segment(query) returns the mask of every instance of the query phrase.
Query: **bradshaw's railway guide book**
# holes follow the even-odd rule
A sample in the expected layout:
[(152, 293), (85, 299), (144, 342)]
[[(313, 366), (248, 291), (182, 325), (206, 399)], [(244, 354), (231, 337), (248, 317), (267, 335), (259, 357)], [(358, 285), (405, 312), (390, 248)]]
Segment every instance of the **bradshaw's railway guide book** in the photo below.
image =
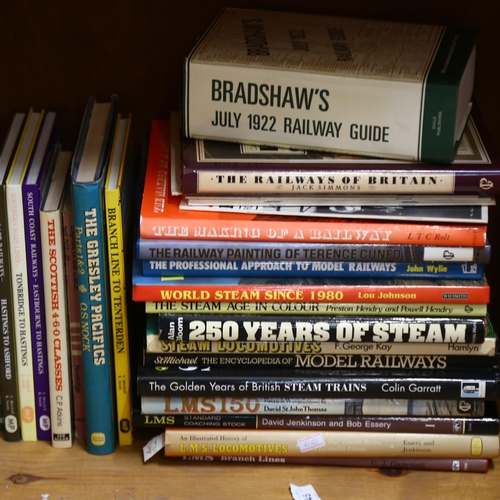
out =
[(183, 127), (186, 137), (204, 138), (334, 151), (419, 161), (452, 163), (469, 114), (474, 80), (476, 31), (442, 26), (246, 9), (224, 8), (186, 58), (184, 74)]

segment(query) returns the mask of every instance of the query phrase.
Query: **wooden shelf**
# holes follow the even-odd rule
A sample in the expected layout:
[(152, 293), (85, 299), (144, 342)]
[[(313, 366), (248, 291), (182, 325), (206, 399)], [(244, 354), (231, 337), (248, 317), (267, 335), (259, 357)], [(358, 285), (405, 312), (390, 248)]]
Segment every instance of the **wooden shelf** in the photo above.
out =
[(500, 494), (500, 460), (494, 460), (487, 474), (421, 471), (404, 471), (320, 466), (268, 465), (220, 463), (170, 462), (159, 453), (145, 464), (142, 459), (142, 447), (148, 440), (147, 434), (137, 436), (133, 446), (119, 448), (112, 454), (105, 456), (89, 455), (82, 442), (78, 440), (71, 450), (56, 450), (48, 442), (24, 443), (7, 443), (0, 440), (0, 469), (3, 482), (1, 500), (41, 499), (46, 493), (48, 500), (109, 499), (123, 500), (198, 499), (287, 500), (292, 498), (289, 489), (290, 483), (302, 486), (310, 483), (322, 500), (335, 498), (381, 500), (401, 499), (410, 500), (427, 498), (437, 500), (457, 497), (489, 499), (498, 498)]

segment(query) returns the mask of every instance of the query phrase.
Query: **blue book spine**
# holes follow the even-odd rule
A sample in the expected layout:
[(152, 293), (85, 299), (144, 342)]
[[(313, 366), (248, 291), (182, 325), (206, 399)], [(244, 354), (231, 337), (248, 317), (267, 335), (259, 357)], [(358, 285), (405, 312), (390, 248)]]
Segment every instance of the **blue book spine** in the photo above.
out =
[(480, 264), (462, 263), (419, 262), (415, 263), (381, 262), (350, 262), (328, 261), (260, 261), (210, 260), (149, 260), (142, 260), (142, 271), (145, 276), (153, 276), (174, 277), (178, 276), (193, 277), (232, 277), (236, 276), (245, 277), (273, 277), (366, 278), (397, 278), (430, 279), (434, 278), (457, 279), (481, 279), (484, 274), (484, 266)]
[(114, 388), (110, 339), (110, 332), (108, 303), (106, 247), (102, 182), (83, 184), (72, 184), (72, 189), (75, 229), (76, 255), (77, 263), (83, 364), (87, 433), (87, 448), (90, 453), (99, 454), (111, 453), (114, 449), (116, 424)]

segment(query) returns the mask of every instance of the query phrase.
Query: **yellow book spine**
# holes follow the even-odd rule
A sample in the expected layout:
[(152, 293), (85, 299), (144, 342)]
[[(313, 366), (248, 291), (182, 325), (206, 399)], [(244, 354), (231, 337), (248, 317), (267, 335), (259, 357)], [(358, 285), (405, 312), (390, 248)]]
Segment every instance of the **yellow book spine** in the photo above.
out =
[(366, 432), (310, 430), (260, 430), (256, 429), (234, 430), (181, 429), (167, 428), (165, 432), (165, 456), (245, 456), (298, 457), (302, 456), (319, 457), (419, 458), (496, 458), (499, 452), (499, 437), (495, 435), (481, 435), (429, 434), (386, 432), (375, 433)]
[[(110, 180), (108, 176), (105, 191), (105, 206), (107, 230), (108, 261), (109, 284), (111, 304), (111, 315), (114, 353), (115, 387), (118, 428), (118, 437), (120, 446), (131, 445), (133, 440), (132, 431), (132, 403), (127, 310), (126, 277), (125, 265), (122, 202), (122, 189), (123, 175), (130, 124), (129, 119), (123, 148), (120, 153), (113, 151), (111, 157), (115, 154), (120, 154), (120, 167), (116, 187), (110, 188), (108, 184)], [(120, 121), (120, 116), (118, 116), (118, 124)]]
[(110, 283), (111, 312), (114, 354), (117, 413), (119, 445), (132, 445), (131, 413), (132, 409), (130, 382), (130, 374), (127, 313), (125, 271), (123, 239), (120, 189), (105, 191), (106, 216), (108, 236), (108, 264)]

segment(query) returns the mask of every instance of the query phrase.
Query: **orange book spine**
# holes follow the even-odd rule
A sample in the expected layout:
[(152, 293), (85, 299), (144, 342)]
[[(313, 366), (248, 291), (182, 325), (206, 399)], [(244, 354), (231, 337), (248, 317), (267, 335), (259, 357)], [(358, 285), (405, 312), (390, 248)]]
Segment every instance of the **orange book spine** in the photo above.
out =
[(266, 285), (239, 284), (231, 285), (224, 284), (216, 285), (189, 285), (176, 280), (159, 284), (142, 284), (134, 283), (132, 291), (134, 301), (144, 302), (148, 301), (159, 302), (171, 301), (194, 302), (226, 302), (230, 301), (257, 302), (299, 302), (376, 303), (488, 303), (490, 296), (489, 286), (485, 284), (475, 286), (455, 285), (451, 283), (446, 286), (412, 284), (411, 282), (403, 286), (354, 284), (350, 285), (285, 285), (273, 283)]
[(170, 125), (168, 121), (156, 120), (152, 123), (140, 222), (140, 237), (156, 239), (180, 239), (242, 241), (262, 241), (316, 243), (363, 243), (412, 244), (443, 246), (484, 246), (486, 242), (486, 226), (479, 224), (432, 224), (404, 223), (361, 220), (332, 219), (315, 217), (291, 217), (280, 215), (263, 215), (182, 210), (180, 206), (182, 196), (173, 196), (170, 191)]

